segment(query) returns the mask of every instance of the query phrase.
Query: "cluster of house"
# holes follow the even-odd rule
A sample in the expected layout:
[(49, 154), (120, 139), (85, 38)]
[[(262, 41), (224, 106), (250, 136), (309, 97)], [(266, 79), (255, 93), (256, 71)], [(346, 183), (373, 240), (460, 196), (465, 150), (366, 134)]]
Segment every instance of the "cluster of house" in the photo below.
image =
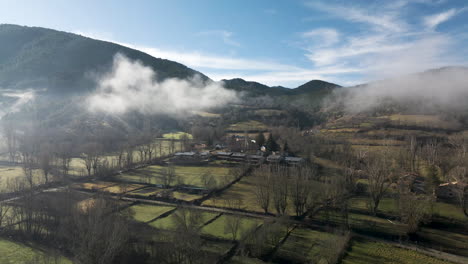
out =
[[(426, 183), (426, 179), (419, 175), (410, 173), (405, 175), (401, 177), (399, 181), (400, 185), (404, 186), (408, 186), (410, 191), (417, 194), (423, 194), (427, 192)], [(456, 199), (456, 194), (459, 188), (459, 183), (455, 181), (454, 182), (450, 182), (439, 184), (435, 189), (435, 193), (436, 197), (442, 199), (447, 200), (451, 200)]]
[(265, 162), (273, 164), (284, 164), (292, 166), (300, 165), (306, 161), (303, 158), (280, 155), (276, 154), (272, 154), (266, 157), (262, 155), (256, 154), (248, 154), (240, 152), (236, 152), (216, 151), (210, 152), (206, 151), (202, 152), (195, 152), (192, 151), (188, 152), (177, 152), (171, 160), (172, 162), (181, 163), (200, 163), (207, 162), (214, 159), (221, 160), (231, 161), (236, 162), (244, 162), (252, 164), (261, 164)]

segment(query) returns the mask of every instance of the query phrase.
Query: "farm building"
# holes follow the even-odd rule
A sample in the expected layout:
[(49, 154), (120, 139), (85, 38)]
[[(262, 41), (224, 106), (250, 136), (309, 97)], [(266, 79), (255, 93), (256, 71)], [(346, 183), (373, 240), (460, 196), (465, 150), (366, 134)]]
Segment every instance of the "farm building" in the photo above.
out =
[(260, 155), (248, 155), (246, 158), (249, 163), (254, 164), (259, 164), (263, 163), (264, 159), (264, 157)]
[(271, 154), (273, 155), (269, 155), (266, 160), (268, 161), (266, 162), (273, 163), (281, 163), (279, 162), (283, 161), (283, 157), (281, 155)]
[(219, 151), (215, 153), (215, 155), (217, 159), (229, 160), (232, 154), (232, 152), (225, 152)]
[(300, 165), (304, 163), (304, 159), (299, 157), (294, 157), (286, 156), (288, 157), (284, 157), (284, 160), (287, 165), (296, 166), (296, 165)]
[(195, 163), (206, 162), (210, 157), (211, 156), (209, 152), (202, 152), (198, 153), (194, 152), (177, 152), (171, 160), (171, 162), (177, 163), (180, 164), (186, 164)]
[(245, 161), (246, 159), (246, 154), (237, 152), (233, 153), (232, 154), (229, 159), (229, 160), (234, 161)]
[(418, 194), (425, 194), (426, 192), (426, 185), (425, 178), (416, 174), (410, 173), (408, 174), (402, 175), (398, 181), (398, 187), (402, 190), (406, 190)]
[(436, 194), (438, 198), (451, 200), (456, 198), (456, 194), (458, 186), (458, 182), (454, 181), (455, 182), (450, 182), (441, 184), (439, 185), (436, 191)]

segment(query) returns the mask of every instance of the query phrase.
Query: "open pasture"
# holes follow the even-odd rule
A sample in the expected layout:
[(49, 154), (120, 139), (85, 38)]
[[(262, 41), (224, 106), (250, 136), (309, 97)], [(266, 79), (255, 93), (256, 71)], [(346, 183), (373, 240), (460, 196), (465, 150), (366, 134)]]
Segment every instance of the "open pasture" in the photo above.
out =
[(72, 188), (84, 189), (89, 190), (100, 190), (114, 185), (119, 184), (114, 182), (100, 181), (96, 181), (94, 182), (88, 182), (80, 183), (76, 183), (72, 185)]
[(288, 263), (320, 263), (321, 258), (320, 253), (324, 250), (326, 250), (327, 245), (326, 241), (338, 236), (336, 234), (321, 232), (304, 228), (295, 228), (290, 234), (285, 243), (280, 246), (274, 257), (274, 262), (279, 263), (287, 262)]
[(137, 204), (130, 207), (128, 208), (134, 212), (134, 219), (141, 222), (147, 222), (152, 220), (169, 211), (174, 209), (176, 207), (168, 206), (161, 206), (145, 204)]
[(129, 192), (145, 187), (145, 185), (137, 184), (130, 184), (122, 183), (120, 184), (114, 185), (107, 187), (103, 188), (102, 191), (111, 193), (116, 194), (121, 194)]
[[(0, 192), (3, 191), (9, 191), (8, 186), (9, 182), (12, 182), (17, 180), (21, 180), (25, 179), (25, 174), (21, 166), (6, 166), (0, 165)], [(33, 169), (33, 183), (34, 185), (43, 184), (45, 183), (45, 179), (42, 173), (39, 169), (35, 169), (34, 171)]]
[(176, 230), (177, 228), (189, 225), (195, 228), (200, 228), (207, 222), (219, 215), (218, 213), (215, 213), (203, 211), (194, 211), (186, 209), (179, 208), (168, 216), (167, 217), (161, 218), (155, 221), (150, 223), (150, 225), (158, 229), (165, 230)]
[(236, 216), (225, 214), (223, 215), (211, 223), (207, 225), (202, 228), (202, 234), (219, 238), (226, 239), (233, 239), (233, 234), (231, 230), (230, 225), (235, 223), (238, 221), (239, 224), (236, 235), (237, 239), (241, 239), (245, 237), (255, 230), (262, 222), (260, 219), (245, 217)]
[(15, 264), (38, 263), (46, 263), (67, 264), (71, 264), (72, 262), (64, 257), (59, 255), (55, 256), (52, 254), (47, 254), (47, 252), (37, 249), (18, 243), (4, 239), (0, 239), (0, 263), (5, 264)]
[(399, 248), (386, 243), (369, 241), (359, 239), (355, 239), (351, 242), (351, 246), (342, 262), (344, 264), (348, 264), (387, 263), (418, 264), (420, 263), (435, 264), (444, 264), (451, 263), (434, 258), (415, 251)]
[(247, 131), (247, 132), (254, 131), (264, 131), (268, 129), (268, 126), (261, 122), (253, 120), (249, 120), (249, 121), (240, 122), (238, 123), (232, 124), (225, 130), (230, 131), (244, 132)]
[[(217, 184), (222, 184), (225, 178), (230, 172), (230, 168), (226, 167), (214, 166), (174, 166), (176, 176), (170, 186), (181, 185), (187, 185), (201, 188), (205, 187), (203, 181), (203, 176), (205, 175), (213, 177)], [(125, 181), (137, 182), (149, 184), (156, 184), (160, 185), (164, 184), (163, 174), (165, 173), (166, 167), (158, 165), (154, 165), (126, 172), (117, 177)]]

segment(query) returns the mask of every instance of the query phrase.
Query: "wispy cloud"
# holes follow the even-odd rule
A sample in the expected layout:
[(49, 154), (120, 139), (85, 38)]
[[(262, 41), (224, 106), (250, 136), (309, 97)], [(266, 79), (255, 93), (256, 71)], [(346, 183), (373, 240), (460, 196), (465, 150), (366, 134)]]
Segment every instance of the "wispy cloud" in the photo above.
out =
[(424, 25), (430, 29), (435, 29), (438, 25), (447, 21), (456, 15), (461, 11), (454, 8), (453, 8), (446, 11), (440, 13), (427, 16), (424, 17), (423, 20)]
[(319, 47), (332, 45), (338, 42), (340, 34), (339, 33), (336, 29), (330, 28), (320, 28), (312, 30), (302, 33), (302, 37), (312, 42), (311, 45), (315, 48)]
[(205, 36), (221, 38), (225, 44), (232, 46), (239, 47), (241, 46), (241, 44), (233, 39), (233, 32), (228, 31), (224, 30), (211, 30), (207, 31), (203, 31), (196, 34), (200, 36)]
[(346, 5), (330, 5), (314, 1), (306, 4), (307, 6), (330, 14), (336, 17), (347, 20), (351, 22), (364, 23), (373, 26), (377, 30), (383, 30), (397, 32), (404, 31), (407, 27), (406, 23), (398, 18), (398, 12), (394, 12), (395, 6), (393, 5), (388, 6), (383, 12), (381, 6), (377, 8), (370, 5), (367, 5), (365, 9), (358, 6)]
[[(403, 0), (394, 2), (379, 2), (379, 6), (370, 4), (364, 7), (355, 4), (339, 5), (335, 5), (315, 2), (307, 4), (310, 8), (324, 12), (343, 20), (355, 23), (361, 24), (361, 33), (346, 31), (338, 42), (320, 47), (306, 48), (307, 52), (306, 56), (313, 62), (316, 67), (323, 67), (339, 63), (349, 67), (360, 67), (368, 69), (367, 78), (383, 78), (448, 65), (459, 61), (449, 52), (456, 42), (456, 38), (450, 34), (437, 32), (433, 30), (428, 31), (420, 25), (410, 22), (404, 9), (413, 3), (426, 4), (438, 4), (433, 1), (408, 1)], [(451, 9), (445, 12), (423, 18), (425, 26), (433, 29), (462, 10)]]

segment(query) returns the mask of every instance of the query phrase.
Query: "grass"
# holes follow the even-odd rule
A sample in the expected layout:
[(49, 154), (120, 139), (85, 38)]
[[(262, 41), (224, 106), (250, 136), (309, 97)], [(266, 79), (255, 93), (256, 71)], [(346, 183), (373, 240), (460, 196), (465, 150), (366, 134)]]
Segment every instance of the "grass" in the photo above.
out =
[[(25, 175), (23, 169), (19, 166), (1, 166), (0, 164), (0, 191), (8, 191), (8, 183), (9, 181), (13, 181), (16, 179), (24, 179)], [(33, 171), (33, 181), (35, 185), (45, 183), (45, 180), (41, 171), (37, 169)]]
[(145, 185), (135, 184), (117, 184), (119, 185), (115, 185), (107, 187), (102, 189), (103, 191), (116, 194), (120, 194), (132, 191), (140, 188), (145, 187)]
[(290, 234), (286, 241), (279, 249), (275, 255), (274, 262), (281, 263), (285, 262), (300, 263), (317, 263), (320, 259), (319, 255), (321, 251), (325, 249), (325, 241), (332, 238), (337, 235), (330, 233), (321, 232), (303, 228), (295, 228)]
[(272, 109), (258, 109), (253, 111), (255, 115), (270, 117), (275, 116), (279, 116), (285, 113), (286, 112), (282, 110)]
[[(223, 207), (230, 208), (236, 207), (237, 208), (239, 204), (227, 202), (228, 201), (240, 201), (240, 207), (242, 209), (255, 212), (259, 212), (264, 213), (263, 209), (258, 205), (257, 199), (255, 193), (255, 188), (257, 188), (254, 183), (254, 179), (253, 176), (249, 176), (243, 178), (238, 182), (225, 191), (219, 196), (212, 197), (211, 199), (205, 201), (203, 205)], [(294, 210), (292, 202), (289, 199), (286, 211), (287, 214), (292, 215), (294, 214)], [(269, 212), (275, 212), (273, 203), (270, 204)]]
[[(44, 261), (50, 257), (45, 254), (39, 250), (34, 249), (30, 247), (4, 239), (0, 239), (0, 263), (5, 264), (15, 264), (38, 263)], [(72, 263), (71, 261), (61, 256), (57, 257), (57, 262), (52, 262), (59, 264), (65, 264)]]
[(423, 254), (415, 251), (399, 248), (386, 243), (366, 241), (364, 240), (353, 240), (350, 249), (342, 262), (344, 264), (350, 264), (385, 263), (417, 264), (421, 263), (430, 264), (439, 264), (450, 263)]
[(163, 138), (166, 139), (176, 139), (181, 140), (184, 135), (188, 137), (189, 139), (193, 139), (193, 136), (191, 134), (183, 132), (172, 132), (174, 133), (169, 133), (163, 134)]
[[(220, 217), (213, 222), (208, 225), (203, 227), (202, 234), (224, 239), (232, 239), (232, 234), (226, 226), (228, 221), (236, 221), (235, 216), (225, 214)], [(237, 239), (243, 238), (255, 229), (261, 222), (260, 220), (253, 218), (243, 217), (239, 219), (240, 224), (237, 235)]]
[(254, 258), (250, 258), (245, 256), (234, 256), (226, 263), (233, 264), (259, 264), (266, 263), (262, 261), (262, 260)]
[(264, 124), (258, 121), (253, 120), (249, 120), (249, 121), (240, 122), (235, 124), (230, 125), (227, 129), (229, 131), (238, 131), (242, 132), (247, 131), (264, 131), (268, 129), (268, 127)]
[(166, 190), (155, 187), (145, 187), (147, 188), (140, 189), (133, 191), (129, 192), (128, 194), (132, 195), (136, 195), (146, 197), (152, 196), (153, 195), (157, 195), (158, 193), (165, 192)]
[[(398, 210), (397, 205), (395, 200), (391, 198), (382, 198), (379, 204), (378, 210), (384, 213), (389, 214), (397, 214)], [(369, 212), (368, 205), (369, 198), (365, 197), (355, 197), (350, 199), (349, 203), (350, 209), (358, 210), (362, 211)]]
[(202, 195), (192, 194), (185, 193), (176, 191), (172, 193), (174, 198), (178, 200), (182, 200), (184, 201), (191, 202), (195, 200), (203, 197)]
[[(77, 176), (83, 176), (87, 175), (86, 167), (82, 159), (78, 158), (72, 158), (70, 164), (70, 169), (69, 174)], [(155, 139), (156, 145), (155, 150), (153, 154), (154, 157), (165, 156), (170, 154), (170, 140), (164, 139)], [(107, 160), (110, 165), (117, 166), (118, 162), (118, 157), (116, 153), (109, 153), (108, 155), (101, 157), (101, 161)], [(140, 162), (140, 154), (136, 149), (133, 153), (133, 158), (134, 162)], [(182, 142), (175, 142), (175, 152), (182, 150)], [(162, 145), (161, 150), (161, 154), (159, 146), (160, 144)]]
[[(169, 216), (162, 218), (150, 223), (150, 225), (158, 229), (167, 230), (174, 230), (178, 227), (178, 223), (180, 223), (180, 219), (179, 215), (180, 215), (182, 209), (176, 209), (178, 210), (174, 212), (169, 215)], [(203, 226), (203, 224), (217, 216), (219, 214), (209, 212), (201, 211), (200, 212), (200, 218), (196, 225), (198, 228)], [(190, 211), (186, 212), (190, 215)]]
[(77, 188), (91, 190), (96, 190), (103, 189), (110, 186), (117, 184), (118, 183), (113, 182), (98, 181), (94, 182), (76, 183), (72, 185), (73, 188)]
[(443, 120), (440, 116), (434, 115), (407, 115), (395, 114), (388, 116), (383, 116), (380, 118), (387, 118), (395, 123), (406, 125), (410, 125), (430, 127), (446, 129), (458, 128), (460, 125), (455, 122), (451, 122)]
[(417, 233), (420, 239), (424, 240), (437, 250), (445, 251), (453, 254), (460, 255), (467, 257), (468, 255), (468, 236), (464, 234), (459, 233), (449, 232), (442, 230), (435, 229), (429, 228), (422, 228)]
[(446, 218), (458, 220), (466, 222), (468, 219), (463, 213), (460, 207), (452, 204), (441, 202), (437, 202), (434, 206), (434, 215)]
[(129, 209), (133, 210), (134, 214), (134, 219), (141, 222), (147, 222), (154, 219), (167, 212), (175, 208), (176, 207), (166, 206), (159, 206), (144, 204), (138, 204), (130, 207)]
[[(226, 167), (222, 167), (218, 166), (214, 167), (204, 166), (174, 166), (176, 174), (176, 178), (172, 184), (173, 185), (182, 184), (189, 185), (197, 187), (204, 187), (202, 180), (202, 175), (208, 174), (213, 176), (219, 185), (222, 181), (224, 176), (229, 175), (230, 169)], [(153, 184), (163, 184), (162, 174), (166, 168), (158, 165), (154, 165), (124, 173), (118, 176), (121, 179), (129, 181)]]
[(221, 114), (213, 113), (202, 111), (193, 111), (193, 113), (202, 117), (213, 118), (217, 118), (221, 117)]

